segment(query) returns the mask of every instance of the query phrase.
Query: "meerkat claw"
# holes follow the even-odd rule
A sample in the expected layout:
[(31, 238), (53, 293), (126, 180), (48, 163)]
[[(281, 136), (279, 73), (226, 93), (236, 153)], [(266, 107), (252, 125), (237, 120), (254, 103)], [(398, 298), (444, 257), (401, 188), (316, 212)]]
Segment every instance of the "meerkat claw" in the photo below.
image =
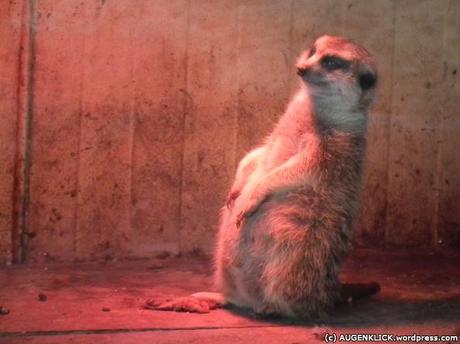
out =
[(235, 190), (230, 193), (227, 199), (226, 204), (227, 209), (230, 209), (233, 205), (235, 200), (239, 197), (240, 193), (238, 190)]
[(242, 223), (246, 217), (245, 213), (244, 212), (240, 212), (237, 217), (236, 220), (236, 224), (237, 228), (240, 228)]
[(248, 211), (244, 211), (240, 212), (237, 218), (236, 222), (237, 228), (240, 228), (245, 220), (255, 212), (255, 210), (252, 210)]
[(238, 229), (239, 228), (245, 219), (246, 219), (255, 213), (258, 208), (258, 205), (250, 207), (249, 207), (245, 210), (240, 212), (238, 216), (237, 215), (237, 219), (236, 223)]

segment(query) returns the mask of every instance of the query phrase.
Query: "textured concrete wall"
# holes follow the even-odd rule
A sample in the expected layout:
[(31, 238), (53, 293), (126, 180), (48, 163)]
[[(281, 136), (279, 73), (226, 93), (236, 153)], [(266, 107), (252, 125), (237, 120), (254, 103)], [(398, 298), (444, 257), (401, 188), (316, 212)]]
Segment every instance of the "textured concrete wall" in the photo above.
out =
[[(197, 251), (212, 252), (219, 213), (239, 159), (271, 130), (298, 83), (292, 66), (299, 52), (317, 36), (324, 33), (348, 36), (366, 46), (377, 58), (381, 77), (379, 100), (372, 113), (369, 131), (369, 149), (361, 215), (357, 227), (357, 242), (367, 245), (460, 247), (460, 180), (458, 76), (460, 49), (460, 1), (450, 0), (384, 0), (196, 1), (184, 0), (162, 1), (94, 0), (17, 0), (0, 6), (0, 112), (1, 148), (0, 261), (10, 261), (13, 254), (27, 261), (59, 261), (154, 256), (159, 254)], [(23, 138), (22, 133), (28, 118), (32, 130)], [(26, 90), (30, 103), (18, 101)], [(20, 162), (21, 154), (27, 156), (24, 169)], [(15, 222), (12, 209), (20, 210)]]
[(20, 48), (21, 37), (23, 5), (21, 1), (12, 1), (1, 4), (0, 17), (0, 264), (12, 261), (14, 228), (18, 226), (14, 220), (14, 216), (16, 200), (14, 196), (16, 187), (15, 174), (16, 167), (17, 143), (19, 131), (18, 115), (23, 105), (20, 100), (23, 88), (20, 84), (24, 85), (24, 75), (20, 73), (22, 56)]

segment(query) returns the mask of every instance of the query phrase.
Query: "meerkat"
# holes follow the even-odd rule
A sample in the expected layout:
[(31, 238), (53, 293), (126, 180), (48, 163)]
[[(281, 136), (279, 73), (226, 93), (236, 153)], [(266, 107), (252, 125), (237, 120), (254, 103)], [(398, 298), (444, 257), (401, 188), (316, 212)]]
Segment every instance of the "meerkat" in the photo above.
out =
[[(352, 292), (350, 286), (341, 286), (338, 277), (341, 263), (349, 250), (352, 234), (352, 224), (358, 210), (363, 164), (365, 153), (368, 109), (375, 97), (377, 73), (374, 61), (366, 49), (344, 38), (331, 36), (321, 36), (299, 58), (296, 65), (300, 86), (273, 131), (262, 144), (244, 157), (238, 167), (234, 183), (222, 211), (215, 260), (215, 282), (218, 293), (197, 293), (192, 296), (200, 306), (210, 309), (228, 304), (247, 309), (261, 315), (277, 315), (303, 319), (324, 316), (339, 302), (349, 295), (356, 294), (368, 295), (378, 291), (378, 284), (368, 284)], [(162, 309), (187, 310), (186, 302), (153, 303), (153, 308)]]

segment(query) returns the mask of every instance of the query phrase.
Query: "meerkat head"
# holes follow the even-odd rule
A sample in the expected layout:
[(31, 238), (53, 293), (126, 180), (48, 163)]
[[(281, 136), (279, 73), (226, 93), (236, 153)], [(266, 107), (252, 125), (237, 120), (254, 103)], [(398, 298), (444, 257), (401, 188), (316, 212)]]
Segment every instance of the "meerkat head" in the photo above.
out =
[(311, 95), (317, 115), (330, 124), (354, 126), (365, 125), (368, 107), (374, 99), (377, 80), (377, 74), (374, 61), (366, 49), (344, 38), (331, 36), (322, 36), (316, 40), (312, 46), (300, 56), (296, 66), (298, 74), (302, 79)]

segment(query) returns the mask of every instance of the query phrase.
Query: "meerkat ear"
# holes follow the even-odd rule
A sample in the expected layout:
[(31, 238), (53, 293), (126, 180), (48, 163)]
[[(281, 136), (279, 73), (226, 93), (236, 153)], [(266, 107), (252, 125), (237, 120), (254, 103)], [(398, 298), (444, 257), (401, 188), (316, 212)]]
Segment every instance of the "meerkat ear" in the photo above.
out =
[(369, 71), (366, 71), (359, 74), (358, 77), (359, 84), (363, 91), (369, 90), (370, 89), (375, 86), (376, 82), (377, 82), (377, 78), (375, 74)]

